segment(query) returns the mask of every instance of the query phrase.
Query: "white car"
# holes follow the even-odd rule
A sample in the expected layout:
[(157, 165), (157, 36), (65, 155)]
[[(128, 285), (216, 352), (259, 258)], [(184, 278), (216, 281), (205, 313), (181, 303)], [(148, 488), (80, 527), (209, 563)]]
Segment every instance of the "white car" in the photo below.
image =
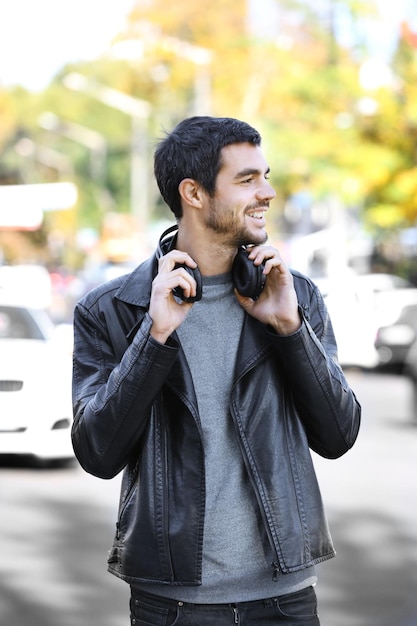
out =
[(66, 461), (74, 458), (70, 435), (72, 423), (71, 378), (72, 356), (71, 329), (54, 326), (46, 310), (33, 308), (3, 298), (0, 291), (0, 455), (30, 455), (40, 461)]
[(398, 317), (403, 306), (416, 302), (417, 294), (417, 289), (411, 287), (409, 283), (397, 275), (372, 273), (361, 275), (346, 274), (337, 280), (319, 280), (315, 281), (323, 294), (332, 322), (338, 346), (339, 361), (343, 367), (362, 367), (368, 369), (373, 369), (382, 363), (375, 343), (379, 327), (391, 325)]

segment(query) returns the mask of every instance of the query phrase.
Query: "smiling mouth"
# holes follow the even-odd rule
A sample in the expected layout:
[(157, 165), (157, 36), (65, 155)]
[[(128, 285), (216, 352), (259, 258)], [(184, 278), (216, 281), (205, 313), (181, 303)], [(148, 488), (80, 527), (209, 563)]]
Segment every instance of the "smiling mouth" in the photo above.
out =
[(256, 219), (263, 219), (265, 216), (266, 210), (258, 210), (260, 211), (256, 211), (248, 213), (248, 217)]

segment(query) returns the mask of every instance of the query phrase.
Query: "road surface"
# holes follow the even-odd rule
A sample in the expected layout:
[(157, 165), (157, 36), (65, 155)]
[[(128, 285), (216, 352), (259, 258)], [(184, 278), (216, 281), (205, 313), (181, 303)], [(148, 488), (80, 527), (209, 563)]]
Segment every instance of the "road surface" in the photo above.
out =
[[(356, 446), (342, 459), (331, 461), (314, 457), (338, 557), (318, 566), (319, 582), (317, 588), (322, 626), (417, 626), (417, 429), (411, 415), (411, 388), (407, 380), (398, 376), (349, 371), (347, 376), (363, 405), (363, 426)], [(106, 572), (107, 551), (112, 541), (118, 500), (119, 480), (105, 481), (91, 477), (76, 466), (64, 469), (40, 469), (6, 460), (0, 466), (1, 530), (0, 573), (0, 625), (8, 626), (128, 626), (128, 585)]]

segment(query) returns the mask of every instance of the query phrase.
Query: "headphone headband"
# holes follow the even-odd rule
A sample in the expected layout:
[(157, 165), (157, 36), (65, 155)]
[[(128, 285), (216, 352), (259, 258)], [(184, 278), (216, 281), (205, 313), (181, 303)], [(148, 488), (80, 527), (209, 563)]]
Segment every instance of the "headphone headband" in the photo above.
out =
[[(161, 258), (164, 254), (172, 249), (176, 242), (178, 229), (178, 225), (175, 224), (165, 230), (160, 237), (159, 240), (156, 253), (157, 254), (157, 258)], [(163, 244), (167, 239), (170, 234), (175, 232), (175, 234), (170, 240), (169, 244), (169, 248), (165, 251), (163, 249)]]

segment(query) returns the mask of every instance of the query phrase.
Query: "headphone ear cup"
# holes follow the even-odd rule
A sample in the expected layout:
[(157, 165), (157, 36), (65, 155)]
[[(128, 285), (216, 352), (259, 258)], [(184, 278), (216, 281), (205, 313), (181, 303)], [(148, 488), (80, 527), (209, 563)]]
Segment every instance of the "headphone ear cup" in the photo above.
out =
[(238, 250), (233, 263), (232, 270), (232, 279), (235, 287), (242, 296), (249, 297), (255, 300), (259, 297), (265, 283), (265, 275), (263, 274), (264, 264), (257, 266), (248, 258), (248, 251), (242, 247), (238, 249)]
[(202, 279), (201, 274), (198, 268), (191, 268), (185, 264), (176, 264), (174, 269), (181, 267), (185, 269), (189, 275), (195, 279), (196, 283), (196, 296), (188, 298), (184, 297), (184, 293), (182, 288), (176, 287), (173, 291), (174, 295), (178, 297), (182, 300), (186, 302), (195, 302), (201, 300), (202, 296)]

